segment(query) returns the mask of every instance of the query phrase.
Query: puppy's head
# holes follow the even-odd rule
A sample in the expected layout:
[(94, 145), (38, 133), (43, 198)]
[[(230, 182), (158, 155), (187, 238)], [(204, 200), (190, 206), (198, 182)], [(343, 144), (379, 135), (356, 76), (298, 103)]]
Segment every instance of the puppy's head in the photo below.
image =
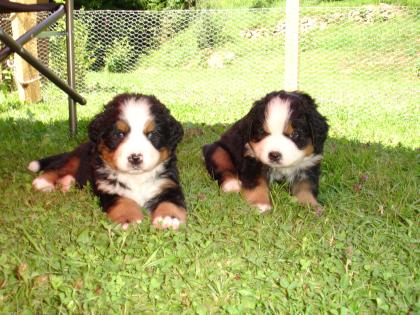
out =
[(323, 150), (323, 144), (327, 136), (328, 126), (325, 118), (318, 113), (314, 100), (309, 95), (299, 92), (294, 92), (290, 93), (283, 91), (270, 93), (262, 99), (256, 102), (247, 117), (249, 134), (249, 154), (259, 160), (263, 163), (272, 167), (286, 167), (295, 166), (304, 160), (304, 158), (316, 154), (321, 154)]
[(97, 115), (90, 124), (88, 128), (89, 138), (96, 143), (97, 149), (102, 160), (110, 167), (118, 171), (137, 174), (150, 171), (160, 164), (169, 159), (175, 152), (176, 147), (183, 135), (182, 126), (170, 114), (168, 109), (155, 97), (138, 94), (122, 94), (117, 96), (106, 105), (103, 112)]

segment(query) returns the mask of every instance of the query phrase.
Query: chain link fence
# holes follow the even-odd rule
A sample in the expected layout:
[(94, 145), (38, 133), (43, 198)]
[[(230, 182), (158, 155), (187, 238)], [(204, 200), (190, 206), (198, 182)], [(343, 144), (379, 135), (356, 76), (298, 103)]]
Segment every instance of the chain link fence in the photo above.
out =
[[(88, 96), (94, 93), (115, 93), (125, 91), (136, 91), (155, 94), (165, 102), (198, 105), (205, 103), (231, 105), (243, 104), (248, 108), (250, 103), (269, 91), (281, 89), (284, 81), (284, 47), (285, 17), (283, 8), (268, 9), (151, 11), (75, 11), (75, 44), (77, 87), (80, 92)], [(372, 115), (376, 106), (404, 109), (406, 115), (418, 116), (418, 85), (420, 73), (418, 8), (384, 5), (344, 8), (301, 7), (300, 32), (300, 55), (299, 88), (312, 94), (321, 102), (345, 106), (359, 106)], [(54, 36), (47, 38), (38, 39), (38, 53), (43, 61), (65, 78), (66, 61), (65, 36)], [(59, 93), (51, 84), (43, 80), (44, 94), (46, 98)], [(63, 20), (52, 27), (51, 31), (62, 32), (65, 26)]]

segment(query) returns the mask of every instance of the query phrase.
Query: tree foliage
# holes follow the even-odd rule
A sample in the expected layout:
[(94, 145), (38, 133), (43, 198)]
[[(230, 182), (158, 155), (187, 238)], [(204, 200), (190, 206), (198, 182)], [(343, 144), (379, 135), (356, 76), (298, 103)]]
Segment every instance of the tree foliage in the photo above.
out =
[(80, 8), (82, 7), (88, 9), (115, 9), (138, 10), (152, 10), (175, 9), (187, 9), (196, 5), (196, 0), (75, 0), (75, 7)]

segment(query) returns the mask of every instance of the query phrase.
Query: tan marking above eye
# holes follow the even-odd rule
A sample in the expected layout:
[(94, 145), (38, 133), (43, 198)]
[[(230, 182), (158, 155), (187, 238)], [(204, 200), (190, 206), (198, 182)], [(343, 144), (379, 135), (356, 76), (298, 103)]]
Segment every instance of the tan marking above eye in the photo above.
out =
[(143, 133), (146, 135), (154, 131), (156, 127), (154, 120), (148, 120), (144, 128)]
[(293, 132), (294, 130), (292, 126), (291, 122), (288, 122), (283, 132), (286, 136), (290, 136)]
[(116, 123), (116, 128), (120, 131), (124, 133), (128, 133), (130, 129), (129, 125), (124, 121), (122, 120), (118, 120)]

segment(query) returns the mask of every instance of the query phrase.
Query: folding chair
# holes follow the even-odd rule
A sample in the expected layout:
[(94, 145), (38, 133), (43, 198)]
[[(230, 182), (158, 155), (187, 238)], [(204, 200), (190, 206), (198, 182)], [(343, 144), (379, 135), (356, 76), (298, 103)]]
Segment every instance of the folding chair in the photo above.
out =
[[(0, 0), (0, 13), (25, 12), (29, 12), (50, 11), (52, 14), (15, 40), (0, 27), (0, 40), (7, 46), (0, 51), (0, 62), (4, 61), (10, 54), (14, 52), (27, 62), (63, 91), (69, 96), (68, 102), (69, 108), (69, 126), (71, 135), (75, 135), (77, 128), (76, 102), (82, 105), (86, 105), (86, 100), (74, 90), (75, 82), (74, 48), (73, 21), (73, 11), (74, 5), (73, 0), (66, 0), (65, 5), (61, 5), (53, 3), (43, 4), (21, 4), (8, 1)], [(21, 46), (23, 45), (61, 18), (64, 14), (66, 15), (67, 55), (67, 83), (59, 77), (24, 48)]]

